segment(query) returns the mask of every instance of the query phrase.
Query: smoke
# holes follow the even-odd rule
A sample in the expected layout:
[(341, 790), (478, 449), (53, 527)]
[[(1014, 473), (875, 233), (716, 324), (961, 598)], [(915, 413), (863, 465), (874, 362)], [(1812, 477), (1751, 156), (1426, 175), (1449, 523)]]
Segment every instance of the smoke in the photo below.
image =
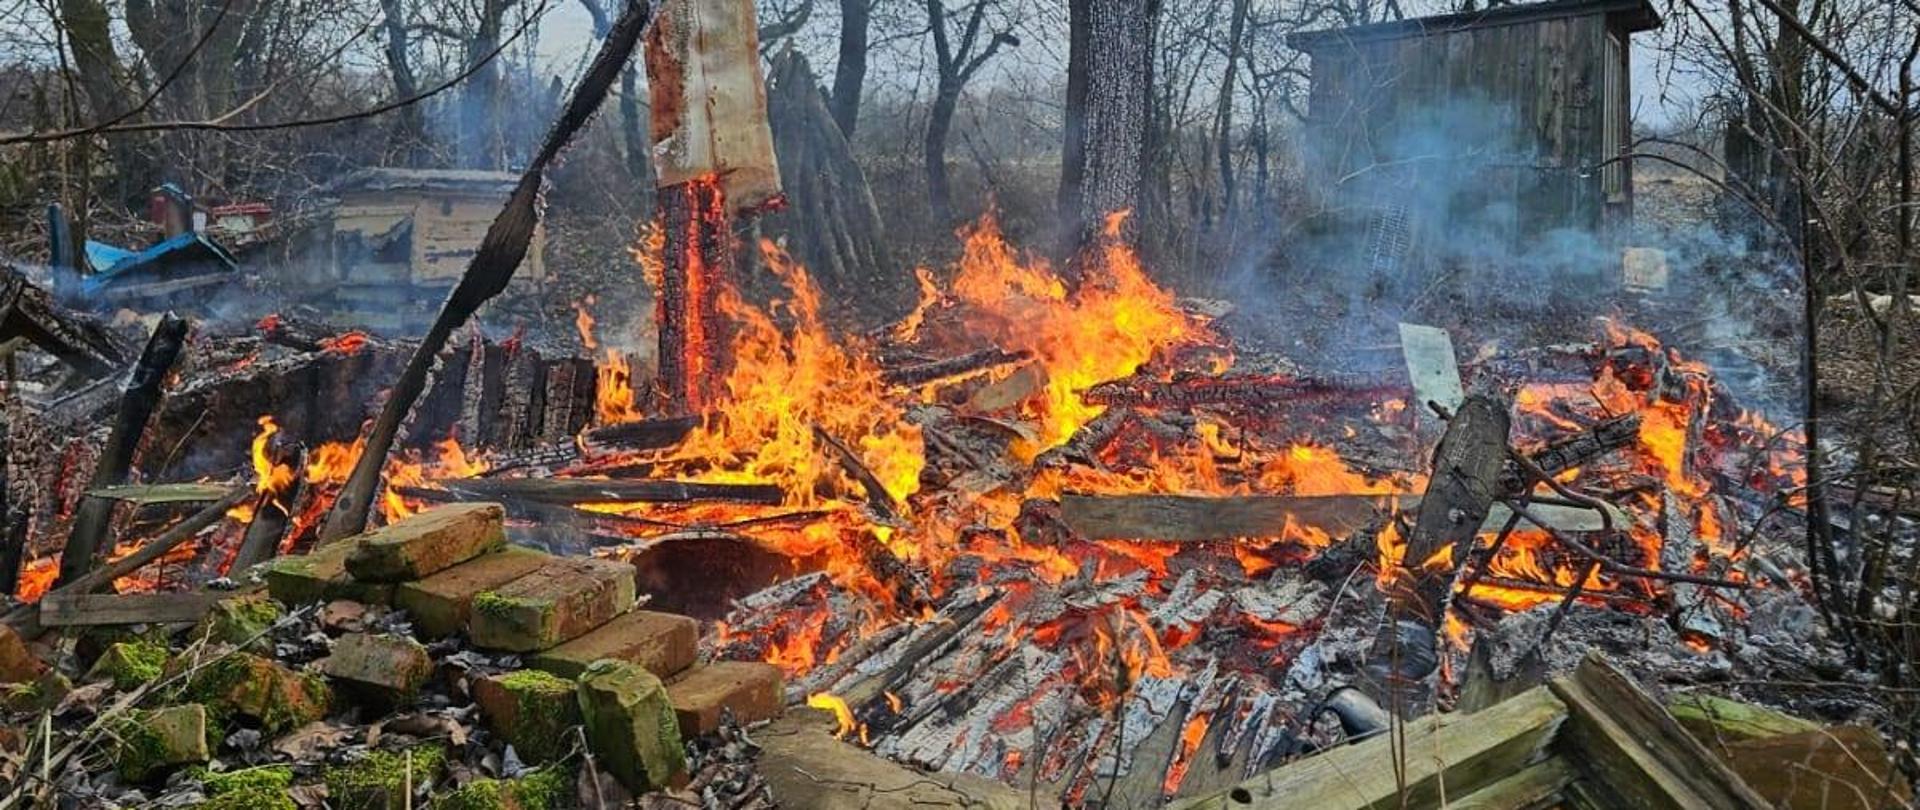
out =
[[(1541, 151), (1531, 134), (1545, 125), (1519, 115), (1512, 105), (1481, 98), (1458, 98), (1395, 113), (1390, 124), (1330, 127), (1334, 137), (1309, 133), (1304, 153), (1306, 209), (1228, 272), (1224, 292), (1240, 306), (1232, 328), (1276, 341), (1304, 361), (1331, 371), (1389, 372), (1399, 367), (1397, 324), (1404, 321), (1449, 328), (1464, 357), (1486, 344), (1511, 349), (1596, 339), (1599, 316), (1614, 316), (1654, 332), (1681, 349), (1708, 358), (1748, 406), (1798, 412), (1797, 363), (1802, 291), (1798, 269), (1737, 225), (1731, 231), (1707, 212), (1628, 224), (1605, 217), (1607, 169)], [(1666, 290), (1638, 291), (1626, 287), (1622, 252), (1629, 246), (1662, 250), (1669, 273)]]

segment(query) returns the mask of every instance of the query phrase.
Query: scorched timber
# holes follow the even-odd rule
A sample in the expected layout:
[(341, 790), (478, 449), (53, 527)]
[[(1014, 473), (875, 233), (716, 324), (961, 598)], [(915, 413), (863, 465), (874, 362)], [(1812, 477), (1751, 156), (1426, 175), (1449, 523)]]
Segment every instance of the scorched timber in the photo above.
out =
[(777, 486), (760, 484), (738, 484), (643, 480), (539, 479), (441, 479), (430, 484), (460, 497), (476, 500), (520, 501), (559, 505), (636, 502), (675, 503), (702, 501), (717, 501), (761, 505), (779, 505), (784, 495)]
[[(1555, 441), (1528, 455), (1529, 460), (1549, 475), (1556, 475), (1567, 470), (1584, 465), (1609, 453), (1635, 444), (1638, 440), (1642, 420), (1638, 414), (1630, 414), (1600, 422), (1577, 434)], [(1516, 493), (1525, 491), (1527, 478), (1516, 463), (1510, 461), (1504, 465), (1500, 480), (1501, 492)]]
[(591, 452), (615, 453), (638, 452), (668, 448), (679, 444), (704, 419), (698, 415), (642, 420), (590, 429), (581, 435), (581, 441), (565, 441), (520, 451), (502, 453), (494, 457), (488, 474), (535, 467), (554, 469), (565, 467), (581, 460), (586, 456), (582, 443)]
[(887, 384), (906, 387), (915, 387), (945, 379), (960, 377), (1019, 362), (1023, 362), (1031, 358), (1031, 353), (1023, 351), (1007, 352), (996, 348), (973, 352), (965, 355), (882, 371), (882, 380)]
[(1254, 376), (1204, 377), (1196, 376), (1165, 382), (1150, 380), (1123, 380), (1097, 384), (1083, 393), (1082, 398), (1088, 404), (1153, 409), (1181, 410), (1199, 407), (1271, 407), (1279, 405), (1298, 407), (1370, 406), (1388, 400), (1407, 398), (1411, 392), (1406, 386), (1371, 378), (1352, 380), (1323, 380), (1284, 376)]

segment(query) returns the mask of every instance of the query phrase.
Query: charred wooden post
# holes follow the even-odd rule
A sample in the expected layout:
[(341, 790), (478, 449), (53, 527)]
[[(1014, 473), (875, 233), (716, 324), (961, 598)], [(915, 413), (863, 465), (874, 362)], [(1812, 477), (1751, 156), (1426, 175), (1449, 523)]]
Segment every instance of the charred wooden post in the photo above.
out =
[[(126, 483), (136, 451), (148, 424), (162, 398), (165, 381), (183, 349), (189, 329), (188, 322), (168, 312), (156, 326), (123, 391), (119, 411), (88, 488), (94, 490)], [(114, 501), (88, 496), (79, 504), (60, 563), (59, 581), (67, 584), (90, 570), (113, 513)]]
[[(254, 565), (276, 556), (291, 522), (290, 510), (300, 494), (303, 476), (295, 474), (281, 490), (268, 488), (261, 492), (254, 502), (253, 517), (228, 569), (230, 575), (239, 573)], [(270, 456), (276, 465), (283, 464), (296, 471), (304, 467), (304, 454), (281, 449)]]
[(732, 219), (736, 212), (757, 212), (779, 198), (781, 185), (767, 115), (766, 88), (761, 76), (754, 4), (749, 0), (665, 0), (648, 36), (645, 54), (652, 104), (650, 111), (651, 135), (657, 161), (657, 219), (663, 238), (662, 270), (656, 297), (659, 344), (659, 388), (669, 410), (676, 415), (699, 412), (720, 397), (719, 384), (729, 363), (722, 352), (728, 343), (717, 310), (718, 296), (732, 269)]
[(569, 441), (588, 425), (594, 415), (595, 403), (596, 373), (593, 361), (585, 358), (565, 358), (547, 363), (544, 367), (544, 402), (540, 415), (538, 439), (541, 443), (550, 445)]
[(713, 180), (697, 180), (659, 190), (658, 209), (664, 240), (663, 272), (656, 307), (659, 341), (659, 386), (670, 411), (677, 415), (699, 412), (715, 404), (726, 365), (721, 353), (726, 344), (725, 329), (718, 311), (718, 296), (732, 263), (731, 224), (723, 189)]
[(1376, 698), (1385, 698), (1398, 686), (1422, 680), (1437, 668), (1437, 642), (1449, 592), (1499, 491), (1500, 474), (1507, 456), (1511, 401), (1503, 394), (1479, 389), (1469, 394), (1451, 418), (1435, 452), (1432, 475), (1418, 514), (1388, 588), (1388, 611), (1375, 638), (1366, 669)]
[[(1569, 469), (1581, 466), (1608, 453), (1634, 444), (1638, 439), (1642, 419), (1639, 414), (1629, 414), (1603, 421), (1580, 433), (1553, 442), (1527, 456), (1530, 460), (1548, 475), (1554, 475)], [(1526, 491), (1529, 479), (1517, 463), (1509, 462), (1502, 471), (1500, 481), (1501, 491), (1505, 493), (1520, 493)]]
[(382, 412), (368, 432), (366, 447), (336, 500), (318, 537), (320, 543), (332, 542), (363, 531), (378, 488), (381, 470), (408, 413), (427, 387), (431, 372), (447, 342), (486, 302), (505, 290), (529, 249), (539, 217), (539, 195), (546, 169), (599, 107), (634, 50), (650, 16), (650, 3), (628, 2), (594, 59), (501, 211), (489, 227), (469, 265), (391, 391)]

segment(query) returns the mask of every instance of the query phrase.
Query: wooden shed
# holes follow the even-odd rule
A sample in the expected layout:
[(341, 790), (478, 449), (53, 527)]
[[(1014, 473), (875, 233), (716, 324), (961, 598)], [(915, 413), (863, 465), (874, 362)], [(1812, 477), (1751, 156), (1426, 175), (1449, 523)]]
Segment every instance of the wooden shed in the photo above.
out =
[(1288, 44), (1311, 55), (1311, 90), (1306, 135), (1306, 168), (1316, 187), (1340, 199), (1336, 205), (1364, 209), (1372, 261), (1390, 263), (1407, 242), (1470, 222), (1476, 238), (1518, 245), (1558, 229), (1604, 236), (1616, 234), (1632, 215), (1631, 171), (1623, 156), (1630, 142), (1629, 36), (1661, 25), (1649, 0), (1557, 0), (1289, 35)]
[[(464, 272), (486, 231), (519, 180), (515, 174), (488, 171), (375, 168), (358, 171), (337, 180), (327, 191), (334, 201), (311, 216), (287, 242), (292, 251), (284, 283), (310, 301), (331, 301), (339, 319), (378, 329), (404, 331), (425, 325)], [(526, 291), (544, 281), (544, 230), (537, 230), (527, 256), (514, 278), (512, 290)]]

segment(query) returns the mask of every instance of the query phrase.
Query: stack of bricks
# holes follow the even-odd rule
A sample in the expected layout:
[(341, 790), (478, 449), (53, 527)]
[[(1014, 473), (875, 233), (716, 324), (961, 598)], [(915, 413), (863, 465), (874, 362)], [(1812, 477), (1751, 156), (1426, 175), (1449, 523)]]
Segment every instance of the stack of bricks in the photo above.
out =
[(484, 676), (471, 684), (489, 728), (532, 762), (556, 759), (567, 752), (572, 726), (584, 726), (588, 742), (603, 763), (619, 760), (626, 766), (609, 768), (632, 790), (643, 791), (673, 783), (681, 777), (680, 739), (714, 732), (725, 710), (741, 723), (770, 719), (782, 712), (784, 697), (779, 669), (760, 662), (697, 662), (698, 622), (680, 615), (636, 609), (635, 569), (627, 562), (559, 556), (506, 544), (501, 505), (474, 503), (441, 506), (383, 528), (272, 563), (265, 576), (271, 596), (290, 605), (344, 599), (407, 610), (419, 635), (431, 639), (463, 634), (475, 647), (521, 653), (528, 670)]

